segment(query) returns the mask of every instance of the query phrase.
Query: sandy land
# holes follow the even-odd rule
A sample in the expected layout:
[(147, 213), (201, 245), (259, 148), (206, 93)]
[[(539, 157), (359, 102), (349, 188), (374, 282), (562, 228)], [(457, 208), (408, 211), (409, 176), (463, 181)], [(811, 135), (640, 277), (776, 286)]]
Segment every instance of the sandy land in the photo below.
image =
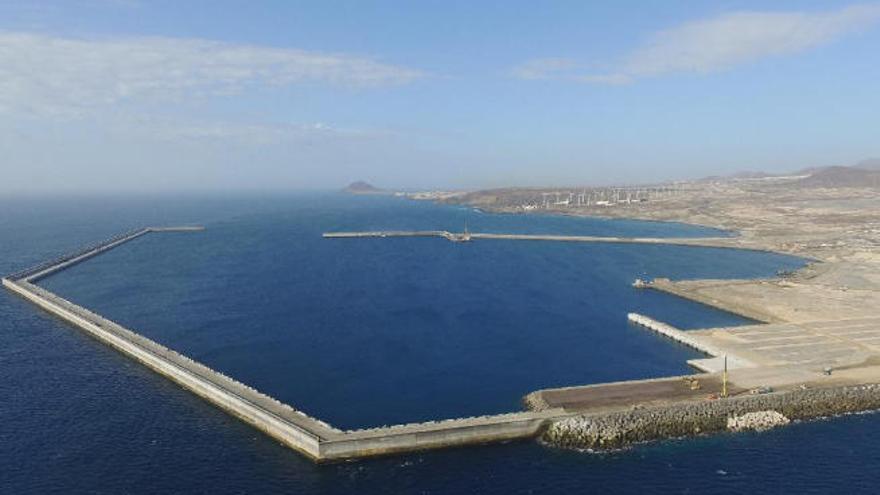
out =
[[(805, 257), (815, 261), (802, 270), (769, 280), (698, 280), (669, 282), (663, 289), (763, 321), (788, 322), (850, 318), (880, 315), (880, 189), (852, 187), (828, 188), (803, 187), (783, 181), (727, 180), (678, 184), (675, 191), (643, 202), (605, 206), (551, 205), (532, 210), (543, 213), (684, 222), (729, 230), (737, 233), (738, 237), (730, 241), (729, 246), (763, 249)], [(559, 189), (509, 189), (471, 193), (448, 200), (480, 207), (490, 211), (523, 212), (523, 204), (540, 204), (542, 195)]]

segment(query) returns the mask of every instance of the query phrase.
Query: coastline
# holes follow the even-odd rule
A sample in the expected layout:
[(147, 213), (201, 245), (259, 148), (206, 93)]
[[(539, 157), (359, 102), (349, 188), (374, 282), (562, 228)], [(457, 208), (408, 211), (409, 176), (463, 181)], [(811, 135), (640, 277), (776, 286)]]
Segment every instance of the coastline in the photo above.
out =
[[(657, 288), (691, 300), (740, 314), (764, 314), (771, 321), (807, 321), (880, 314), (867, 308), (880, 308), (880, 196), (871, 188), (808, 189), (792, 191), (771, 188), (761, 189), (736, 184), (714, 185), (706, 190), (694, 189), (673, 200), (617, 207), (556, 207), (526, 210), (510, 204), (505, 191), (480, 191), (436, 202), (472, 207), (490, 213), (533, 215), (549, 215), (678, 223), (720, 230), (730, 234), (719, 247), (756, 250), (800, 257), (807, 262), (802, 268), (771, 279), (691, 280), (670, 281)], [(876, 208), (865, 211), (865, 201), (876, 204)], [(830, 304), (815, 305), (818, 299)]]
[[(481, 204), (477, 207), (485, 213), (534, 214), (683, 223), (731, 232), (730, 248), (751, 249), (801, 257), (807, 262), (796, 270), (769, 279), (691, 280), (652, 280), (644, 286), (758, 321), (756, 334), (779, 342), (791, 335), (802, 335), (804, 342), (821, 337), (830, 337), (822, 344), (831, 350), (837, 342), (836, 330), (815, 334), (819, 324), (831, 328), (860, 319), (880, 318), (880, 228), (880, 214), (876, 214), (866, 226), (845, 199), (851, 195), (858, 196), (866, 191), (801, 191), (804, 196), (843, 196), (834, 207), (817, 214), (810, 197), (798, 199), (804, 207), (781, 205), (769, 199), (750, 211), (736, 204), (734, 199), (703, 202), (703, 208), (714, 210), (712, 219), (688, 209), (652, 205), (646, 209), (632, 208), (579, 210), (557, 209), (527, 211)], [(864, 334), (854, 330), (842, 334), (858, 355), (847, 361), (827, 355), (827, 362), (798, 363), (778, 369), (781, 375), (790, 374), (775, 387), (759, 385), (764, 378), (752, 369), (733, 372), (734, 380), (754, 387), (749, 391), (773, 391), (765, 395), (750, 395), (747, 386), (726, 398), (650, 402), (631, 405), (629, 409), (589, 410), (585, 405), (583, 414), (551, 422), (540, 438), (544, 443), (565, 448), (590, 449), (617, 449), (635, 443), (732, 430), (761, 429), (787, 424), (790, 420), (806, 420), (880, 409), (880, 372), (877, 342), (854, 338)], [(547, 403), (544, 395), (553, 391), (537, 391), (522, 398), (527, 408), (539, 410), (560, 405)], [(718, 337), (714, 342), (729, 343), (738, 336), (729, 329), (709, 329), (698, 332), (708, 339)], [(591, 397), (589, 387), (567, 387), (567, 394)], [(786, 215), (778, 219), (766, 212), (783, 208)], [(801, 333), (784, 333), (797, 324)], [(703, 381), (708, 375), (694, 375)], [(771, 359), (765, 365), (774, 367)]]

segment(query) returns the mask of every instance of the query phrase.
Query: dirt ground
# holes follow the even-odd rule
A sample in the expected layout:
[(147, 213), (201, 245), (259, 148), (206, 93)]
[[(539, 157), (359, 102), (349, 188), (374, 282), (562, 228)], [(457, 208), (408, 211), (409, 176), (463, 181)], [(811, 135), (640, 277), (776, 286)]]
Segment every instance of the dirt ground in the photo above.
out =
[[(542, 213), (684, 222), (732, 231), (738, 236), (729, 242), (732, 247), (756, 248), (801, 256), (815, 261), (803, 269), (769, 280), (709, 280), (673, 281), (664, 288), (683, 296), (764, 321), (791, 322), (840, 319), (880, 315), (880, 188), (850, 187), (828, 188), (804, 187), (784, 181), (759, 179), (706, 181), (676, 184), (674, 194), (644, 202), (606, 206), (549, 205)], [(523, 212), (521, 202), (528, 200), (521, 189), (467, 194), (467, 203), (492, 211)], [(527, 193), (536, 199), (553, 190), (532, 189)]]
[[(665, 379), (614, 383), (591, 386), (544, 390), (540, 392), (541, 398), (548, 408), (563, 408), (567, 411), (598, 411), (604, 409), (615, 409), (625, 406), (644, 405), (657, 405), (691, 399), (704, 399), (712, 395), (718, 396), (722, 392), (721, 377), (714, 375), (701, 375), (697, 380), (698, 388), (692, 388), (690, 382), (680, 377)], [(730, 387), (729, 394), (739, 393), (743, 390)]]

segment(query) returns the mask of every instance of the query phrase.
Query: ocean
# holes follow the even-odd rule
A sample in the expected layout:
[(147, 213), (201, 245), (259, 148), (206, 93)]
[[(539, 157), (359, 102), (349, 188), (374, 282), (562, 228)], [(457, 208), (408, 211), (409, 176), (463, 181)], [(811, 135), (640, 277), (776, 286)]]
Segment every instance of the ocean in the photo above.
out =
[[(0, 199), (0, 271), (8, 273), (131, 228), (149, 225), (204, 224), (205, 232), (152, 234), (41, 281), (40, 285), (342, 429), (515, 411), (522, 396), (536, 389), (690, 373), (685, 361), (700, 354), (627, 323), (625, 314), (633, 310), (687, 329), (750, 323), (742, 318), (665, 294), (631, 288), (634, 278), (762, 278), (803, 265), (803, 260), (778, 254), (690, 247), (497, 241), (458, 244), (435, 238), (323, 239), (323, 231), (435, 229), (580, 235), (681, 237), (727, 235), (711, 229), (679, 224), (534, 215), (502, 215), (383, 196), (360, 197), (333, 193), (283, 194)], [(879, 416), (867, 414), (799, 424), (771, 432), (673, 440), (602, 454), (560, 450), (531, 441), (438, 451), (319, 466), (7, 291), (0, 296), (0, 493), (508, 493), (765, 492), (782, 493), (875, 492), (880, 476)]]

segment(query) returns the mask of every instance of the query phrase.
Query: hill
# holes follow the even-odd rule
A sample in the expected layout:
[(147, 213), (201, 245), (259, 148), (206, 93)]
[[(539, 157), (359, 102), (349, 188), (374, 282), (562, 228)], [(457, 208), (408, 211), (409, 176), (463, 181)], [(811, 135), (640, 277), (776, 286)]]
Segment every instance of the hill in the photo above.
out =
[(855, 167), (833, 166), (817, 170), (808, 177), (798, 181), (797, 184), (804, 187), (880, 187), (880, 169)]
[(343, 191), (344, 192), (352, 194), (387, 194), (388, 192), (382, 189), (378, 188), (367, 182), (363, 181), (357, 181), (348, 185)]
[(880, 170), (880, 158), (875, 158), (871, 159), (867, 159), (862, 161), (855, 165), (858, 168), (869, 170)]

